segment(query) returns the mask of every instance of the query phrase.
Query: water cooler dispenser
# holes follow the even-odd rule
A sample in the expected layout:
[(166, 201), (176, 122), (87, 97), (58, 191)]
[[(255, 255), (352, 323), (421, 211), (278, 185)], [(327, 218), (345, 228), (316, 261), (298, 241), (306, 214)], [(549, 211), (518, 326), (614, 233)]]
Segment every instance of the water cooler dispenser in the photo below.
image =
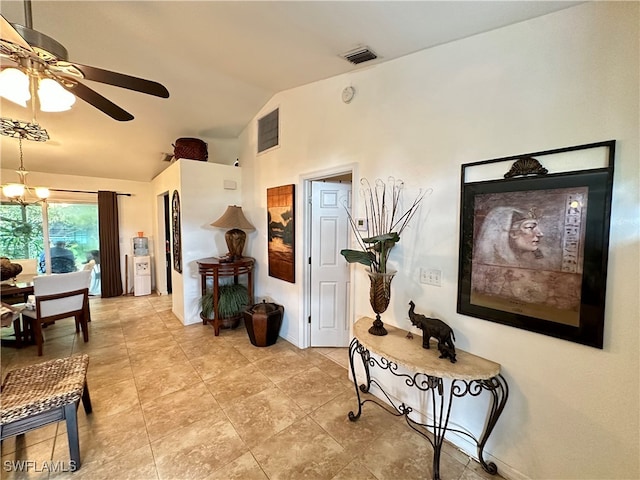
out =
[(149, 295), (151, 292), (151, 261), (148, 249), (148, 238), (143, 236), (142, 237), (142, 232), (139, 232), (139, 236), (133, 239), (133, 251), (134, 289), (134, 296), (138, 296)]

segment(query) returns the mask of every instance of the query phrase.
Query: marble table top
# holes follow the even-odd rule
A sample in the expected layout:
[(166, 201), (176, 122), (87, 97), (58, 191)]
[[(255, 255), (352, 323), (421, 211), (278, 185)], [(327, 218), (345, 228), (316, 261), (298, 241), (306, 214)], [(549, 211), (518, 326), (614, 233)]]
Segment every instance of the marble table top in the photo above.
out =
[(413, 339), (406, 338), (408, 331), (386, 324), (384, 325), (389, 335), (381, 336), (371, 335), (368, 331), (373, 322), (373, 318), (363, 317), (354, 324), (354, 335), (360, 343), (371, 352), (382, 356), (414, 373), (424, 373), (435, 377), (464, 380), (485, 380), (497, 376), (500, 372), (500, 364), (456, 348), (457, 363), (452, 363), (446, 358), (440, 359), (435, 338), (430, 341), (431, 349), (422, 348), (422, 337), (415, 335)]

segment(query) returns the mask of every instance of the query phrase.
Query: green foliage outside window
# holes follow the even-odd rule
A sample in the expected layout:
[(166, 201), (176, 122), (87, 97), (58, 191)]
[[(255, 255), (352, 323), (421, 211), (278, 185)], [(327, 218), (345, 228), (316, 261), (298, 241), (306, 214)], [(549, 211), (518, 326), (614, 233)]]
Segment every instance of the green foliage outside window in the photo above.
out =
[[(97, 205), (93, 204), (66, 204), (50, 202), (48, 207), (49, 235), (51, 245), (62, 240), (74, 254), (77, 264), (81, 265), (86, 259), (86, 252), (99, 249)], [(42, 217), (42, 205), (35, 205), (23, 206), (11, 203), (2, 203), (0, 207), (0, 256), (5, 256), (12, 259), (27, 258), (37, 258), (44, 249)]]
[(40, 205), (30, 205), (25, 207), (15, 204), (2, 204), (0, 207), (0, 255), (5, 256), (11, 259), (26, 258), (36, 258), (43, 248), (42, 214)]

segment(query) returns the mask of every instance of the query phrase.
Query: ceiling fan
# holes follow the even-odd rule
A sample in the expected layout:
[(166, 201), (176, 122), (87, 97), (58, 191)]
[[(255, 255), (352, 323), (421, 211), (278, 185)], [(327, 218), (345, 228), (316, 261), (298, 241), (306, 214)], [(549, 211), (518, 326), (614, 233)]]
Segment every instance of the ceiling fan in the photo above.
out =
[(66, 48), (54, 39), (32, 28), (31, 0), (25, 0), (25, 26), (8, 22), (4, 16), (0, 15), (0, 58), (7, 59), (15, 64), (17, 69), (27, 75), (30, 84), (31, 98), (35, 97), (36, 84), (42, 80), (49, 79), (54, 81), (67, 91), (87, 102), (119, 122), (132, 120), (134, 116), (84, 84), (80, 80), (88, 80), (107, 84), (163, 98), (169, 98), (169, 91), (160, 83), (69, 61)]

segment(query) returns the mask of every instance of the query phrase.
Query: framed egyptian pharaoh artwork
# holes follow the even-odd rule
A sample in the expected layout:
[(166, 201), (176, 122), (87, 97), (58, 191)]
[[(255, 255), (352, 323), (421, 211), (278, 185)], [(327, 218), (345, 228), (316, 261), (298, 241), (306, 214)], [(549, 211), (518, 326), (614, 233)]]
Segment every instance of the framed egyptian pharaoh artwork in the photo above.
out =
[(290, 282), (295, 284), (295, 214), (294, 203), (295, 185), (291, 184), (267, 189), (267, 221), (268, 243), (268, 271), (270, 276)]
[(457, 312), (599, 348), (603, 347), (605, 295), (615, 140), (466, 164), (462, 166), (460, 251)]

